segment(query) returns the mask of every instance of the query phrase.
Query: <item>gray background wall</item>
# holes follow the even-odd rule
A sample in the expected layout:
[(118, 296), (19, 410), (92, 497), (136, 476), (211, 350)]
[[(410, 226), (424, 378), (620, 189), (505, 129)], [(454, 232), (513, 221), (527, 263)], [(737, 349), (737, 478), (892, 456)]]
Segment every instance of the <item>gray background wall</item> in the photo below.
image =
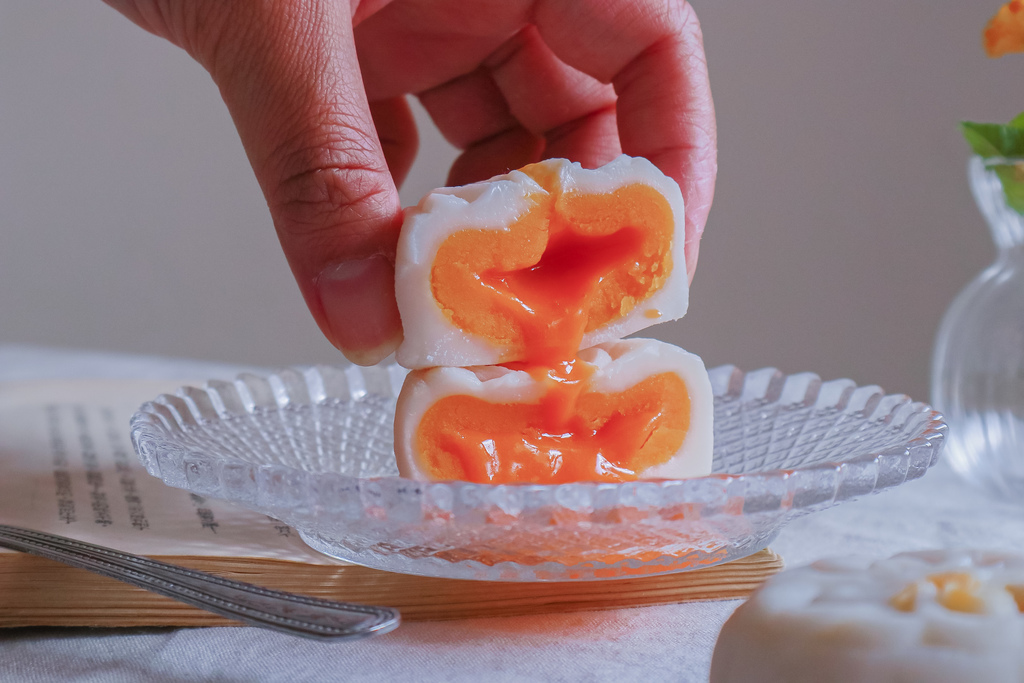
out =
[[(1000, 2), (945, 2), (875, 0), (848, 3), (794, 0), (771, 2), (693, 0), (702, 20), (719, 120), (720, 168), (718, 191), (704, 240), (688, 317), (652, 333), (703, 355), (707, 363), (815, 371), (827, 378), (844, 376), (927, 399), (929, 357), (935, 328), (952, 297), (995, 253), (965, 185), (967, 151), (954, 126), (958, 119), (1007, 120), (1024, 107), (1020, 86), (1024, 57), (987, 61), (980, 47), (980, 30)], [(260, 193), (218, 94), (203, 70), (175, 48), (135, 27), (98, 1), (4, 0), (0, 5), (0, 342), (130, 351), (269, 365), (336, 361), (339, 357), (322, 338), (302, 304), (279, 249)], [(420, 157), (402, 194), (407, 205), (443, 180), (453, 152), (425, 123)]]

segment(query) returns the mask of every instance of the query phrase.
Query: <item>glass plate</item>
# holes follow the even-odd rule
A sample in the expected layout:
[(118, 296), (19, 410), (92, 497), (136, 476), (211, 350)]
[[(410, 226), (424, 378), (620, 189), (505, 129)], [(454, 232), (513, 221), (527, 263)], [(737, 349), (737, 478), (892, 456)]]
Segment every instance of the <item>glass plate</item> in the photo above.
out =
[(920, 477), (937, 461), (946, 428), (939, 413), (902, 395), (886, 395), (876, 386), (858, 387), (848, 379), (824, 382), (811, 372), (787, 376), (771, 368), (745, 373), (730, 365), (709, 371), (715, 396), (714, 474), (699, 479), (551, 485), (486, 485), (463, 482), (419, 482), (398, 477), (392, 446), (394, 405), (406, 371), (397, 366), (296, 368), (265, 377), (246, 374), (233, 382), (211, 381), (203, 388), (186, 387), (142, 405), (131, 421), (132, 441), (146, 469), (169, 485), (251, 508), (291, 524), (311, 547), (336, 558), (384, 570), (439, 577), (507, 581), (553, 581), (609, 579), (695, 569), (743, 557), (766, 547), (789, 519)]

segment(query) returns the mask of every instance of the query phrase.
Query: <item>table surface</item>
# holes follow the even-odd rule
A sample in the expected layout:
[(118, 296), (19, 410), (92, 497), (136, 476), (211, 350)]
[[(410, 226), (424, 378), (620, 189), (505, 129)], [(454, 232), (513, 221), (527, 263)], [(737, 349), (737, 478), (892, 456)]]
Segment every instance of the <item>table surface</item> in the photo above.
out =
[[(485, 675), (488, 681), (706, 681), (716, 634), (739, 602), (723, 601), (568, 614), (405, 624), (391, 634), (355, 643), (321, 644), (254, 628), (158, 629), (75, 629), (37, 628), (0, 631), (0, 669), (5, 680), (30, 681), (308, 681), (349, 680), (478, 681)], [(923, 478), (893, 490), (798, 519), (784, 528), (772, 546), (793, 567), (829, 556), (856, 554), (879, 558), (903, 551), (936, 548), (973, 547), (1017, 551), (1024, 545), (1024, 526), (1020, 508), (994, 501), (961, 482), (942, 462)], [(232, 378), (239, 367), (175, 359), (19, 346), (0, 346), (0, 381), (53, 378)]]

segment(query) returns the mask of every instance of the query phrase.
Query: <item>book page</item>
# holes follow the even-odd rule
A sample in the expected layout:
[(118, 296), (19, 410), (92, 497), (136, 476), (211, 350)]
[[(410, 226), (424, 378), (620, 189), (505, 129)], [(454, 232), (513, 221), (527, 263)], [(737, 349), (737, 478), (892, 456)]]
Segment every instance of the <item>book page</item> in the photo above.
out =
[(147, 473), (137, 458), (129, 438), (129, 419), (142, 403), (187, 384), (202, 385), (198, 382), (139, 380), (46, 380), (0, 384), (0, 523), (49, 532), (141, 555), (185, 555), (269, 558), (320, 564), (340, 564), (306, 546), (293, 528), (266, 515), (168, 486)]

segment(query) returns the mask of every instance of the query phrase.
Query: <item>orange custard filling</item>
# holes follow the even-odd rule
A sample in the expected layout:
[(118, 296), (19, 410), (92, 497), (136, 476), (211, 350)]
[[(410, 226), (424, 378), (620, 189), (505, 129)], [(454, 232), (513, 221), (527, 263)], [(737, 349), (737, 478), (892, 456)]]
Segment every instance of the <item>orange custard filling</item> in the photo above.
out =
[(522, 168), (548, 192), (533, 195), (533, 206), (504, 230), (465, 229), (448, 236), (438, 249), (430, 277), (432, 294), (449, 320), (464, 331), (511, 349), (511, 356), (549, 364), (574, 357), (584, 334), (626, 315), (664, 283), (672, 268), (671, 248), (675, 221), (670, 205), (658, 190), (643, 184), (631, 184), (601, 195), (557, 188), (558, 177), (541, 165)]
[[(525, 482), (534, 483), (566, 483), (576, 481), (618, 482), (636, 479), (639, 472), (667, 461), (680, 449), (689, 427), (690, 397), (686, 385), (676, 373), (667, 372), (651, 376), (622, 392), (604, 393), (590, 390), (588, 365), (577, 362), (548, 370), (542, 381), (548, 386), (542, 399), (534, 403), (494, 403), (469, 395), (449, 395), (435, 402), (422, 417), (416, 435), (420, 465), (431, 479), (454, 479), (493, 484)], [(531, 374), (542, 372), (531, 368)]]

